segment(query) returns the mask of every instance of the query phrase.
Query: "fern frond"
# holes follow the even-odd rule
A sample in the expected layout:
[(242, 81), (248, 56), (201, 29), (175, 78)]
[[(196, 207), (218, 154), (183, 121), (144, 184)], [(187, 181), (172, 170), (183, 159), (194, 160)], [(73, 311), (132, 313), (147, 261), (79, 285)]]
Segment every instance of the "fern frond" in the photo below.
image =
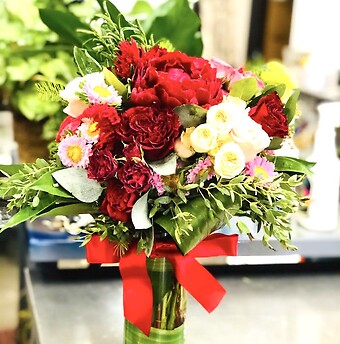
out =
[(46, 81), (40, 81), (35, 84), (35, 86), (39, 93), (39, 95), (42, 99), (55, 102), (64, 102), (64, 100), (60, 97), (59, 92), (64, 89), (64, 85), (57, 83), (50, 82)]

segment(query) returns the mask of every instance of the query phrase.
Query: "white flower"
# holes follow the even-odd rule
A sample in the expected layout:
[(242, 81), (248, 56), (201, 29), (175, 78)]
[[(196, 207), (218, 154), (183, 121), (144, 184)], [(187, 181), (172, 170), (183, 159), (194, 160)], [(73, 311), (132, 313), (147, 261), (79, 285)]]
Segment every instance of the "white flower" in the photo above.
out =
[(89, 107), (89, 105), (85, 101), (81, 100), (77, 94), (81, 93), (81, 85), (84, 81), (84, 77), (77, 77), (67, 84), (65, 88), (59, 92), (60, 97), (67, 101), (69, 105), (62, 111), (69, 115), (73, 117), (76, 117), (80, 115), (85, 109)]
[(236, 176), (241, 173), (245, 166), (245, 157), (242, 150), (239, 145), (233, 142), (225, 143), (217, 153), (215, 157), (214, 167), (216, 174), (223, 178), (230, 179)]
[(211, 125), (207, 123), (200, 125), (196, 127), (192, 133), (191, 132), (190, 139), (191, 145), (195, 152), (201, 153), (205, 153), (209, 151), (214, 148), (217, 138), (217, 130)]
[(217, 153), (225, 143), (232, 142), (233, 142), (233, 139), (230, 133), (229, 134), (223, 135), (219, 134), (216, 141), (215, 146), (210, 150), (209, 150), (208, 154), (211, 156), (215, 156)]
[(247, 116), (247, 117), (239, 120), (231, 131), (231, 135), (234, 141), (240, 146), (243, 151), (245, 156), (246, 162), (252, 161), (257, 154), (269, 146), (270, 142), (270, 138), (266, 132), (262, 129), (261, 125), (257, 123)]
[(116, 105), (120, 105), (122, 101), (122, 97), (118, 93), (116, 89), (111, 85), (110, 86), (105, 83), (104, 72), (95, 72), (85, 76), (85, 82), (83, 86), (83, 89), (88, 99), (89, 103), (94, 104), (103, 104)]
[(84, 118), (82, 119), (82, 123), (78, 128), (77, 133), (81, 135), (80, 136), (85, 138), (86, 139), (88, 143), (92, 143), (93, 144), (97, 142), (98, 142), (99, 134), (99, 130), (97, 127), (97, 122), (92, 122), (92, 120), (88, 118)]
[(86, 75), (82, 77), (78, 77), (74, 79), (66, 85), (65, 89), (60, 91), (60, 96), (68, 102), (68, 106), (62, 111), (73, 117), (76, 117), (83, 113), (84, 110), (89, 107), (89, 104), (99, 104), (120, 105), (122, 101), (122, 97), (118, 95), (118, 93), (113, 86), (106, 85), (103, 72), (94, 72)]
[(229, 133), (233, 127), (235, 121), (238, 117), (243, 116), (248, 116), (249, 109), (246, 109), (246, 103), (239, 98), (229, 96), (221, 103), (213, 106), (208, 109), (207, 114), (207, 123), (208, 123), (215, 127), (219, 134), (225, 135)]

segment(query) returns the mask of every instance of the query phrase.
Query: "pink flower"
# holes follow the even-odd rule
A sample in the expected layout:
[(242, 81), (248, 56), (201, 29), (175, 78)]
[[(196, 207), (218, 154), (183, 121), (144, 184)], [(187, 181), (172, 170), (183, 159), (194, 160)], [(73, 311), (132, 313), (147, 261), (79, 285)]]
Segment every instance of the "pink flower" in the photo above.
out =
[(160, 196), (165, 193), (164, 185), (163, 181), (161, 177), (158, 173), (154, 172), (151, 180), (151, 184), (153, 188), (157, 190), (158, 195)]
[(242, 67), (238, 69), (236, 69), (230, 65), (221, 60), (217, 58), (213, 58), (210, 60), (210, 64), (212, 67), (217, 69), (217, 77), (221, 79), (225, 85), (228, 92), (234, 83), (242, 79), (252, 77), (256, 79), (258, 88), (263, 89), (265, 85), (262, 80), (259, 79), (254, 73), (249, 71), (245, 71)]
[(89, 157), (92, 153), (90, 144), (89, 146), (86, 140), (84, 137), (80, 137), (73, 135), (75, 136), (66, 136), (60, 143), (58, 147), (58, 154), (64, 166), (71, 167), (79, 167), (86, 168), (89, 163)]
[[(207, 157), (203, 160), (200, 159), (195, 167), (189, 170), (189, 172), (187, 176), (187, 182), (190, 184), (192, 184), (196, 182), (196, 179), (199, 173), (206, 170), (213, 165), (209, 157)], [(208, 180), (211, 179), (214, 175), (213, 173), (209, 173), (207, 178)]]
[(272, 181), (275, 176), (276, 176), (276, 172), (274, 170), (275, 167), (273, 163), (268, 161), (267, 159), (259, 156), (257, 156), (251, 161), (246, 163), (246, 166), (244, 174), (247, 175), (256, 177), (263, 180), (267, 180)]

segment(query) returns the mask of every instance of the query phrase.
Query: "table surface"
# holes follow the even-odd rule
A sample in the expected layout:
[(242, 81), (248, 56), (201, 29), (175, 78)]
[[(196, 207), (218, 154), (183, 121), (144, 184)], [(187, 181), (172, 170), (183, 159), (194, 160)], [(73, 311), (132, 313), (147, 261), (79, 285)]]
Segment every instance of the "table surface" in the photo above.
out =
[[(340, 270), (329, 271), (324, 267), (318, 272), (287, 271), (281, 266), (271, 267), (257, 267), (251, 272), (236, 273), (230, 270), (232, 267), (220, 266), (213, 274), (228, 292), (218, 307), (211, 313), (206, 312), (198, 302), (189, 296), (187, 318), (185, 326), (186, 344), (200, 344), (212, 342), (216, 344), (234, 343), (247, 344), (255, 342), (263, 344), (310, 343), (337, 343), (340, 335), (340, 313), (339, 309), (340, 299)], [(42, 269), (33, 267), (25, 269), (25, 275), (29, 299), (36, 327), (38, 344), (122, 344), (124, 320), (122, 302), (122, 285), (118, 270), (114, 268), (99, 268), (90, 274), (86, 271), (74, 270), (60, 271), (48, 268)]]

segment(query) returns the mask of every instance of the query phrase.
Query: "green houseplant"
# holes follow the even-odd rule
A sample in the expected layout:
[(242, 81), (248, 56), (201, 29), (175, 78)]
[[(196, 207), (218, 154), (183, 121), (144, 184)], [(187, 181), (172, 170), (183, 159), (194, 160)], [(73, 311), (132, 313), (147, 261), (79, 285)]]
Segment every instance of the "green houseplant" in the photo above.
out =
[(6, 0), (0, 2), (0, 25), (7, 29), (0, 32), (0, 105), (2, 109), (11, 111), (14, 117), (15, 137), (19, 144), (19, 155), (22, 161), (34, 161), (37, 156), (47, 156), (47, 144), (55, 135), (58, 126), (63, 117), (61, 105), (56, 102), (47, 102), (39, 97), (35, 85), (37, 81), (47, 80), (64, 84), (76, 76), (76, 69), (73, 63), (72, 50), (51, 30), (42, 22), (39, 12), (39, 8), (46, 7), (58, 10), (73, 16), (85, 25), (87, 18), (97, 11), (95, 1), (87, 1), (83, 3), (68, 4), (62, 0), (53, 0), (48, 2), (39, 0), (19, 0), (15, 2)]

